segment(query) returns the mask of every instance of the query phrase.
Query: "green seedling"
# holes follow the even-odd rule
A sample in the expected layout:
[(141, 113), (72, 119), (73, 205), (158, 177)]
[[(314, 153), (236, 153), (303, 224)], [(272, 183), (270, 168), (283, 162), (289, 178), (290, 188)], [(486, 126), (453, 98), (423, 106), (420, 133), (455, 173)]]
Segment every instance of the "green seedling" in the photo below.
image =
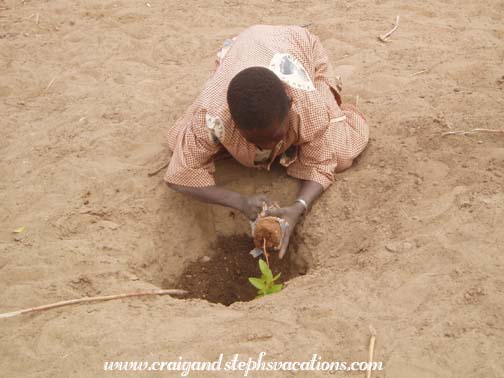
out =
[(263, 259), (259, 259), (259, 268), (261, 272), (261, 277), (258, 278), (254, 277), (249, 277), (248, 280), (254, 287), (258, 289), (257, 297), (261, 297), (281, 291), (283, 287), (283, 284), (275, 284), (275, 281), (280, 277), (281, 273), (280, 273), (273, 277), (272, 272), (268, 265)]

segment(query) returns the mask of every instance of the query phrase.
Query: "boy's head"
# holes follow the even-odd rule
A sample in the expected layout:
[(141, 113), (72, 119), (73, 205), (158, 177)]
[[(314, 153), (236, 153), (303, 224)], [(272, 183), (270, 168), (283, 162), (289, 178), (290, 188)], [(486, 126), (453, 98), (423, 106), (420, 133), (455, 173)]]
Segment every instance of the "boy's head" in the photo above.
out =
[(246, 140), (263, 149), (271, 149), (284, 137), (288, 130), (289, 124), (287, 117), (292, 101), (286, 93), (282, 82), (272, 71), (263, 67), (250, 67), (238, 73), (231, 81), (228, 88), (227, 99), (231, 115), (240, 132)]

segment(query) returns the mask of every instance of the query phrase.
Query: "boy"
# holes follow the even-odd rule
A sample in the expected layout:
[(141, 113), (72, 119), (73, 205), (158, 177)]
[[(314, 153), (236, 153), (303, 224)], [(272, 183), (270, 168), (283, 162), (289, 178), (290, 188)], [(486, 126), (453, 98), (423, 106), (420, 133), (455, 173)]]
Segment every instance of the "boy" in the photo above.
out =
[(245, 30), (232, 40), (228, 40), (218, 54), (217, 70), (206, 83), (201, 94), (169, 131), (169, 146), (173, 154), (164, 178), (170, 188), (209, 203), (222, 205), (238, 210), (250, 219), (255, 219), (261, 210), (263, 202), (271, 203), (265, 196), (248, 197), (216, 185), (213, 178), (215, 156), (224, 150), (245, 166), (268, 169), (276, 158), (287, 168), (287, 174), (301, 180), (301, 189), (295, 202), (288, 207), (272, 210), (267, 214), (285, 219), (288, 225), (279, 255), (284, 256), (292, 232), (300, 217), (333, 181), (333, 174), (350, 167), (354, 158), (362, 152), (368, 142), (369, 128), (363, 115), (352, 106), (341, 104), (340, 89), (334, 83), (328, 58), (318, 38), (302, 27), (257, 25)]

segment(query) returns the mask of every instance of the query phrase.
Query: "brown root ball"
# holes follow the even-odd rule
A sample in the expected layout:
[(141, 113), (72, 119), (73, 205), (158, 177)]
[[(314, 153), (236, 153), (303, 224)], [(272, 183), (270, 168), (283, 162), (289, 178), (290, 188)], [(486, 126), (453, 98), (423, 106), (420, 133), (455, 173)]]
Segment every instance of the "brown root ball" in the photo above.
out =
[(263, 240), (266, 239), (266, 249), (268, 250), (277, 249), (281, 243), (282, 235), (282, 231), (281, 226), (277, 218), (273, 217), (262, 217), (257, 221), (253, 237), (255, 246), (258, 248), (263, 249)]

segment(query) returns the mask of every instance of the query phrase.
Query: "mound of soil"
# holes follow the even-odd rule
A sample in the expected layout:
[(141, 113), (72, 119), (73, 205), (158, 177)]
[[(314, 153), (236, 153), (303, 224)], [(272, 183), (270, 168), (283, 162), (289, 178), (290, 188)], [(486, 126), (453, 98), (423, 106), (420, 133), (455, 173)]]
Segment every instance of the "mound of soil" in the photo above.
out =
[[(200, 298), (215, 303), (229, 305), (237, 301), (250, 301), (256, 297), (257, 291), (248, 281), (248, 277), (259, 277), (260, 273), (258, 265), (258, 258), (253, 258), (249, 253), (255, 246), (249, 235), (244, 234), (239, 236), (218, 237), (212, 248), (212, 253), (187, 266), (180, 278), (177, 288), (186, 290), (190, 293), (187, 298)], [(278, 282), (284, 282), (299, 275), (296, 269), (292, 266), (288, 257), (280, 260), (277, 253), (270, 253), (269, 258), (271, 268), (274, 275), (282, 273)]]

